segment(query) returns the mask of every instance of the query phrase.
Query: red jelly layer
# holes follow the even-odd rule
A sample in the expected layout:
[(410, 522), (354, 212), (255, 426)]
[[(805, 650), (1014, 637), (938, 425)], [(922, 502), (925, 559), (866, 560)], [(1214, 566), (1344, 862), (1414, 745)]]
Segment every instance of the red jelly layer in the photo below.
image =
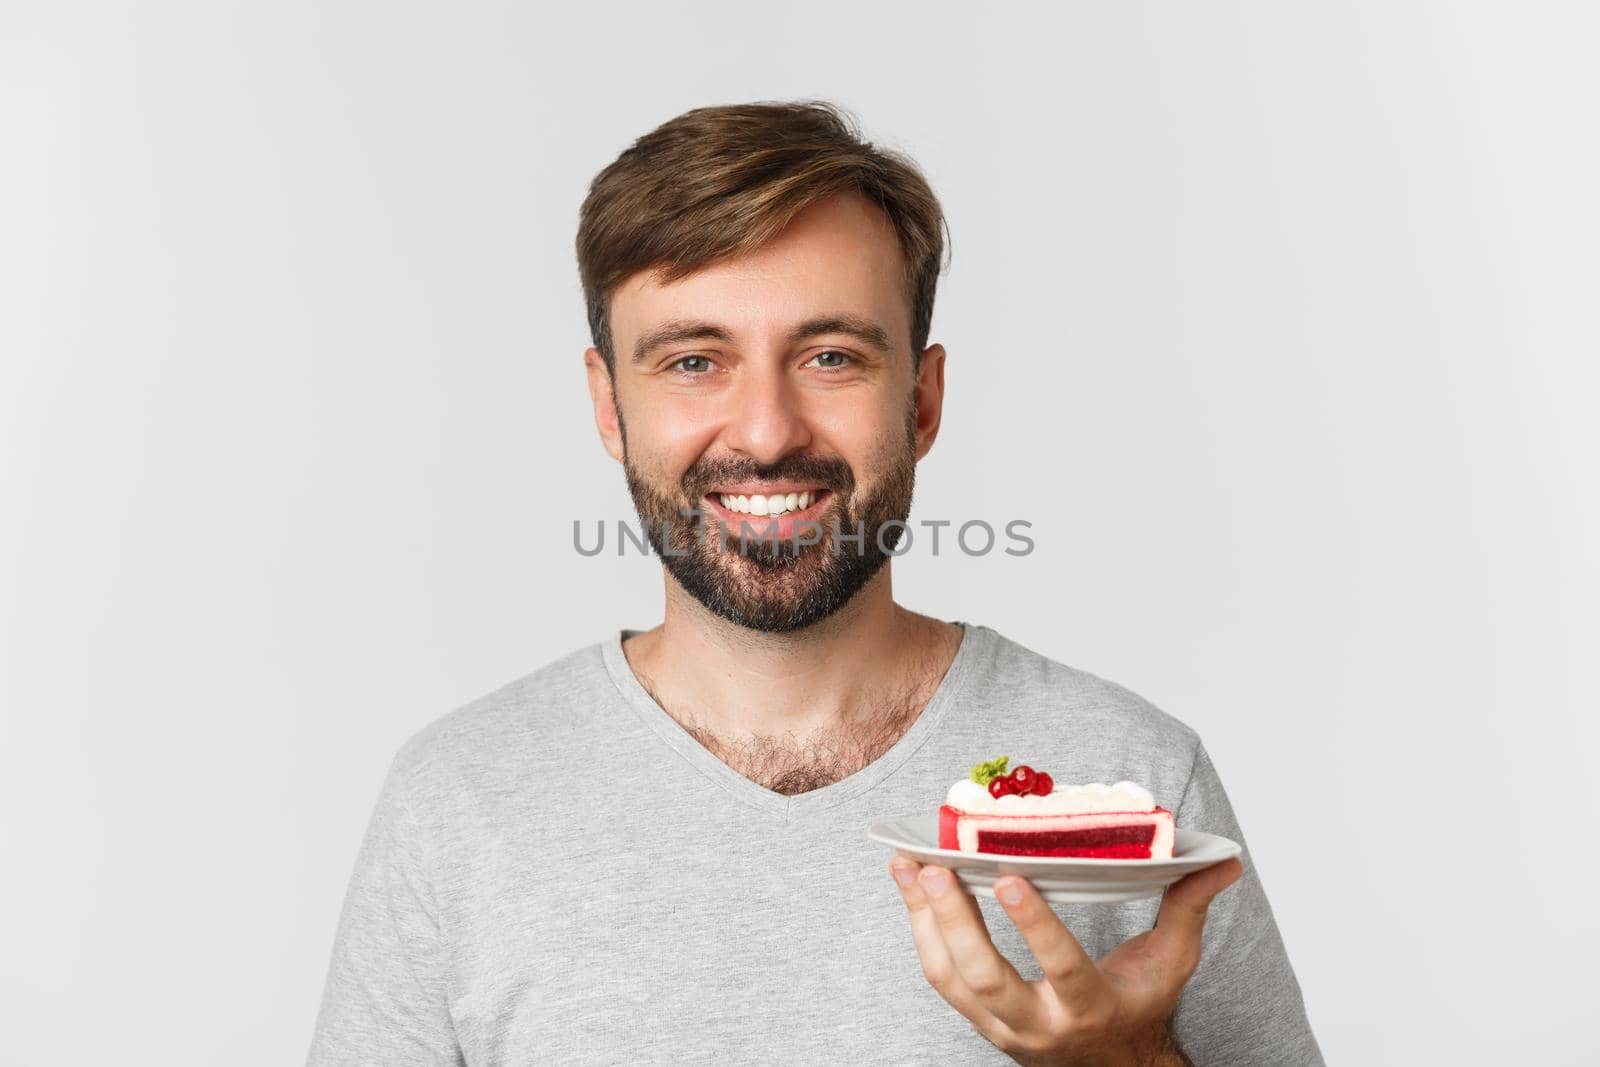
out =
[(1155, 833), (1155, 825), (1147, 823), (1143, 825), (1119, 826), (1072, 831), (1014, 832), (999, 830), (979, 829), (977, 835), (977, 850), (981, 852), (1020, 855), (1046, 855), (1103, 858), (1149, 858)]

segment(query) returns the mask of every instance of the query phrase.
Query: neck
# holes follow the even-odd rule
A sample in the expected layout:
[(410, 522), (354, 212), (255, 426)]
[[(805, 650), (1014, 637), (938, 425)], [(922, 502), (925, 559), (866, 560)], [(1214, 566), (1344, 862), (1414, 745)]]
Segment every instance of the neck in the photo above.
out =
[(663, 623), (628, 640), (623, 647), (630, 664), (669, 713), (690, 715), (697, 725), (727, 739), (788, 734), (805, 736), (855, 728), (891, 701), (915, 700), (918, 711), (942, 678), (960, 642), (961, 628), (907, 610), (892, 601), (889, 565), (885, 565), (841, 610), (809, 628), (789, 633), (765, 633), (742, 628), (709, 612), (668, 575)]

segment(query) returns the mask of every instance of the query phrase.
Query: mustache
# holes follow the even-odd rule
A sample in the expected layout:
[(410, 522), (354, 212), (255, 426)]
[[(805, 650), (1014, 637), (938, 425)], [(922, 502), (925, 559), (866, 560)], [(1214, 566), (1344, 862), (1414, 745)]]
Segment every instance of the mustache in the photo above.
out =
[(690, 467), (681, 480), (684, 491), (690, 500), (698, 500), (718, 485), (749, 481), (795, 481), (812, 483), (844, 496), (855, 487), (852, 469), (841, 459), (833, 457), (794, 455), (766, 465), (730, 459), (700, 460)]

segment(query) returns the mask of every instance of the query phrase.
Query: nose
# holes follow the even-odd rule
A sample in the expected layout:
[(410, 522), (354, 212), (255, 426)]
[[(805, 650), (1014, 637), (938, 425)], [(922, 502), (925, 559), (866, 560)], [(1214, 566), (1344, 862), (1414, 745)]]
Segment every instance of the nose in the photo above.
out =
[(726, 413), (726, 422), (723, 434), (724, 443), (732, 450), (743, 454), (766, 466), (811, 443), (811, 433), (805, 418), (800, 397), (781, 371), (770, 368), (749, 373), (729, 397), (730, 408)]

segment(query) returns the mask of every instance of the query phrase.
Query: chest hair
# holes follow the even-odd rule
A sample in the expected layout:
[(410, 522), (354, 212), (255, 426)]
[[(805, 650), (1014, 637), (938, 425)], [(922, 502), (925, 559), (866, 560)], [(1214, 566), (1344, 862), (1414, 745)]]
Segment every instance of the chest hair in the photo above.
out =
[(918, 677), (898, 686), (889, 686), (864, 703), (866, 707), (843, 726), (821, 729), (801, 736), (791, 731), (778, 735), (754, 734), (739, 738), (718, 736), (695, 717), (692, 709), (668, 706), (644, 678), (639, 679), (653, 699), (701, 745), (736, 772), (767, 789), (783, 795), (795, 795), (819, 789), (857, 773), (890, 749), (916, 721), (937, 687), (939, 678), (918, 670)]

